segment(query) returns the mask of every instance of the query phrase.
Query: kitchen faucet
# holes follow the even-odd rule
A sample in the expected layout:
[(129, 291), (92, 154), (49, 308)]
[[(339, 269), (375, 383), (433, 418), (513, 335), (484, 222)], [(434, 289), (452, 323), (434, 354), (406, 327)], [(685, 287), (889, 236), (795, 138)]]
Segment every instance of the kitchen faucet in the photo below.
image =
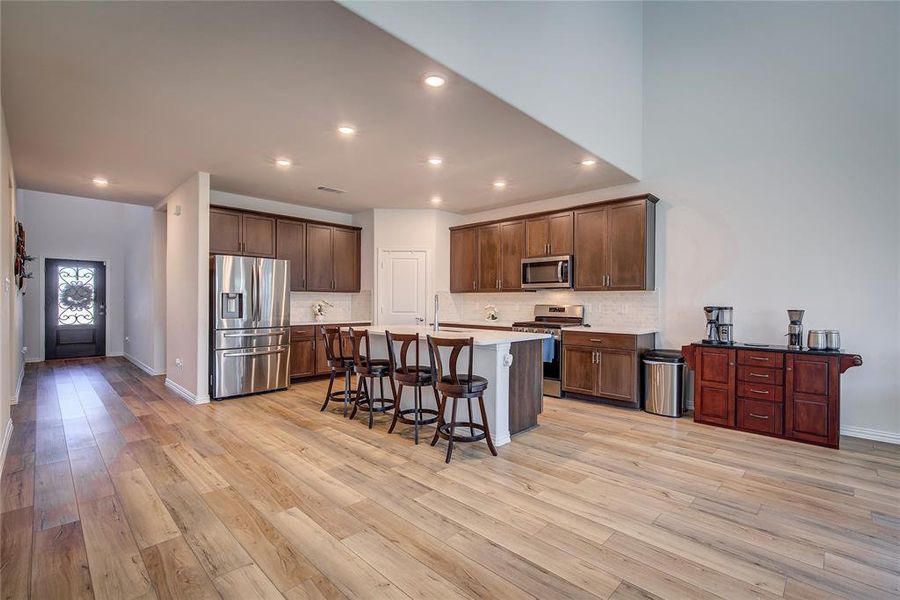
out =
[(434, 316), (433, 331), (438, 333), (439, 329), (439, 294), (436, 293), (434, 296)]

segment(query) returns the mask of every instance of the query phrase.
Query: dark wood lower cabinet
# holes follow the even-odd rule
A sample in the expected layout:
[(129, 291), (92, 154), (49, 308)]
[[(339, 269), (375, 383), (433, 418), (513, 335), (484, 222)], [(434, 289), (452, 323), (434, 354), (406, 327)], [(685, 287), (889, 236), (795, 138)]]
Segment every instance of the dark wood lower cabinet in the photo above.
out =
[(315, 375), (316, 371), (315, 350), (315, 338), (314, 327), (310, 326), (296, 326), (291, 328), (290, 351), (290, 359), (289, 366), (291, 378), (306, 377)]
[[(291, 379), (325, 375), (330, 374), (330, 368), (327, 363), (325, 343), (319, 325), (291, 326), (291, 344), (290, 375)], [(344, 339), (344, 356), (352, 357), (352, 346), (348, 335)], [(348, 324), (329, 323), (330, 326), (348, 327)], [(362, 327), (370, 325), (369, 323), (360, 323), (353, 326)]]
[(848, 369), (862, 364), (861, 356), (836, 352), (828, 353), (774, 349), (764, 351), (742, 347), (717, 347), (697, 344), (682, 347), (688, 366), (694, 370), (694, 421), (837, 448), (840, 434), (840, 375)]
[(653, 346), (654, 334), (635, 335), (609, 334), (598, 331), (564, 331), (562, 339), (562, 390), (570, 395), (604, 401), (634, 408), (640, 408), (642, 396), (641, 369), (641, 357), (644, 351)]

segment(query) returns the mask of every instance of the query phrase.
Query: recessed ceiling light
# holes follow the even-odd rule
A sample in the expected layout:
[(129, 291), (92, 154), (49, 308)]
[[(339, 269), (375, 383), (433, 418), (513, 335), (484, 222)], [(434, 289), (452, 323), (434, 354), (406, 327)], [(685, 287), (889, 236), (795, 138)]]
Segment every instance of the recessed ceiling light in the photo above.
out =
[(424, 79), (424, 84), (430, 87), (437, 88), (444, 86), (447, 80), (442, 76), (435, 74), (429, 74)]
[(275, 160), (275, 164), (280, 167), (286, 168), (292, 166), (292, 162), (290, 159), (286, 158), (278, 158)]
[(109, 182), (106, 178), (100, 177), (93, 177), (92, 182), (96, 185), (100, 187), (104, 187), (108, 186)]
[(355, 126), (347, 125), (343, 125), (338, 127), (338, 132), (343, 135), (348, 136), (355, 134), (356, 130)]
[(498, 180), (493, 183), (494, 188), (501, 189), (506, 187), (506, 182), (502, 180)]
[(428, 162), (429, 164), (437, 166), (442, 164), (443, 160), (441, 157), (437, 156), (433, 156), (428, 158)]
[(431, 197), (431, 201), (433, 204), (437, 204), (441, 203), (442, 199), (439, 195), (435, 195)]
[(592, 166), (596, 165), (597, 160), (589, 158), (581, 161), (581, 165), (584, 166)]

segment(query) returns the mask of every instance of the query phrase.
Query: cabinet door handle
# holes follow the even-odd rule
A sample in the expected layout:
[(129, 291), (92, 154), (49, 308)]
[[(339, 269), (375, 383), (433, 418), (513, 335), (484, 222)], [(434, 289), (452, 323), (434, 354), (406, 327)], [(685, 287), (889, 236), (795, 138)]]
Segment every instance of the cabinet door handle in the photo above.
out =
[(770, 393), (768, 390), (759, 390), (752, 388), (750, 388), (750, 391), (754, 393), (757, 393), (767, 395)]
[(768, 415), (759, 415), (751, 412), (749, 414), (750, 417), (766, 420), (770, 419)]
[(754, 377), (761, 378), (766, 378), (766, 379), (770, 378), (770, 376), (766, 374), (752, 373), (749, 374), (749, 375)]

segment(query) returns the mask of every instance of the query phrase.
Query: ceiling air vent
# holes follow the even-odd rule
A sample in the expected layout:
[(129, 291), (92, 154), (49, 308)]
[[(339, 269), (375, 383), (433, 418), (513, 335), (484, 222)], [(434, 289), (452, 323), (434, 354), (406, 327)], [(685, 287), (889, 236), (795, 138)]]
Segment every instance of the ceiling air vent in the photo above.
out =
[(325, 192), (337, 194), (342, 194), (347, 191), (331, 187), (321, 185), (317, 187), (317, 190)]

